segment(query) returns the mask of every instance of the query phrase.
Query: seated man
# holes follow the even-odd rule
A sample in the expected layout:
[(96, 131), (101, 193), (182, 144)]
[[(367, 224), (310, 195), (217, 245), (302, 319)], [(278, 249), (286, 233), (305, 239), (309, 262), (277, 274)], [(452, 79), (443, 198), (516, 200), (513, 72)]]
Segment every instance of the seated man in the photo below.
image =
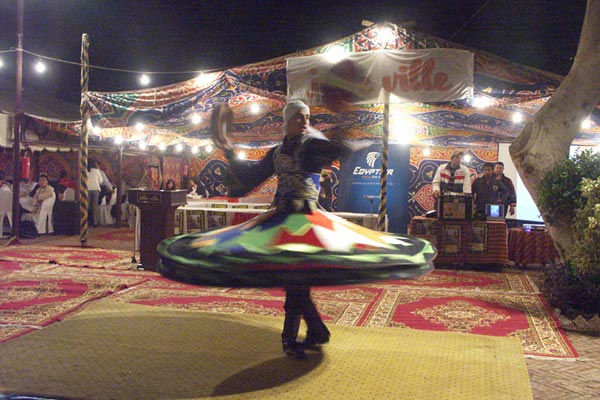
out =
[(54, 194), (54, 188), (48, 184), (48, 176), (45, 174), (41, 174), (39, 180), (39, 187), (36, 191), (34, 196), (32, 197), (27, 196), (20, 199), (20, 204), (23, 209), (31, 213), (35, 214), (39, 213), (42, 202), (47, 199), (52, 197)]
[(493, 173), (494, 164), (486, 162), (483, 167), (483, 175), (475, 179), (472, 186), (473, 195), (476, 208), (475, 215), (481, 218), (486, 217), (486, 204), (505, 204), (509, 195), (509, 189), (505, 186), (500, 177), (495, 177)]
[(12, 192), (12, 190), (9, 184), (5, 181), (5, 177), (3, 172), (0, 172), (0, 191), (7, 191)]
[(59, 178), (58, 184), (62, 186), (66, 189), (67, 188), (75, 189), (75, 181), (70, 178), (67, 173), (66, 170), (61, 170)]
[(190, 183), (191, 187), (189, 192), (187, 196), (190, 198), (209, 198), (210, 194), (207, 189), (205, 184), (202, 181), (199, 176), (195, 176), (190, 179)]
[(19, 197), (22, 198), (32, 196), (31, 192), (32, 192), (37, 185), (38, 184), (34, 181), (33, 181), (28, 178), (21, 178), (21, 181), (19, 187)]

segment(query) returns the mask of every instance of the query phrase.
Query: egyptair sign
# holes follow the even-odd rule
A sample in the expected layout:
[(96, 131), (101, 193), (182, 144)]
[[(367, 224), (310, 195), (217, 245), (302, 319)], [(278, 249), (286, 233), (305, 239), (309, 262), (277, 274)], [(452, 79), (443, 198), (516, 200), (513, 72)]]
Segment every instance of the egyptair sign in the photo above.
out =
[(287, 77), (288, 91), (287, 95), (289, 99), (303, 99), (312, 105), (324, 104), (328, 102), (327, 96), (344, 94), (345, 100), (355, 103), (382, 103), (388, 101), (392, 103), (409, 102), (443, 102), (473, 97), (473, 87), (474, 54), (468, 51), (453, 49), (426, 49), (422, 50), (383, 50), (353, 53), (347, 53), (342, 61), (333, 62), (329, 61), (326, 54), (287, 58)]

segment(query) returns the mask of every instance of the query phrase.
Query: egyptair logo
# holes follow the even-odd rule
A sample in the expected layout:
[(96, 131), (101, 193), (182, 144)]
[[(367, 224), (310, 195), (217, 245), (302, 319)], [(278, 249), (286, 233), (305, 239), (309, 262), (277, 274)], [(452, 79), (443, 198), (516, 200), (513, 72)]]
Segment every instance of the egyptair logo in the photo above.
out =
[(376, 160), (380, 157), (381, 154), (378, 152), (369, 152), (366, 157), (366, 161), (368, 165), (372, 168), (374, 168)]

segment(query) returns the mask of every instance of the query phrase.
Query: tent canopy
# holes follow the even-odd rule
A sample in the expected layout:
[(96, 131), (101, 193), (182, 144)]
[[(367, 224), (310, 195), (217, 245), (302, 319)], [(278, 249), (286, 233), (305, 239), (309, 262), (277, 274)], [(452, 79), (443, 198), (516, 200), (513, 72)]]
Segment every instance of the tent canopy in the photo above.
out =
[[(385, 23), (374, 25), (354, 34), (326, 45), (265, 61), (201, 75), (194, 79), (166, 86), (126, 92), (87, 92), (93, 126), (102, 129), (90, 131), (92, 138), (97, 135), (102, 139), (120, 136), (128, 143), (133, 144), (142, 141), (151, 146), (182, 144), (190, 146), (203, 146), (211, 143), (208, 129), (213, 108), (216, 104), (227, 102), (234, 112), (236, 124), (233, 140), (239, 144), (251, 147), (269, 146), (282, 139), (282, 109), (285, 104), (287, 89), (286, 58), (325, 53), (334, 48), (351, 52), (445, 48), (467, 50), (474, 53), (474, 98), (452, 102), (438, 103), (407, 103), (394, 105), (391, 109), (390, 140), (402, 141), (425, 146), (484, 147), (494, 146), (499, 142), (511, 142), (551, 96), (562, 80), (561, 76), (516, 64), (502, 58), (440, 39), (407, 30), (392, 24)], [(312, 124), (327, 134), (342, 130), (349, 139), (379, 140), (382, 132), (382, 104), (362, 104), (353, 106), (341, 112), (334, 112), (326, 107), (312, 106)], [(582, 145), (600, 145), (600, 109), (596, 108), (591, 118), (593, 123), (578, 134), (575, 143)], [(393, 37), (383, 42), (377, 33), (383, 28), (394, 31)], [(516, 112), (520, 113), (523, 122), (512, 121)], [(477, 105), (482, 98), (487, 102), (484, 108)]]
[[(46, 133), (50, 131), (54, 134), (70, 136), (78, 136), (80, 131), (80, 114), (78, 106), (44, 94), (31, 88), (23, 88), (22, 105), (23, 111), (26, 116), (36, 127), (32, 130)], [(15, 91), (15, 83), (0, 78), (0, 146), (5, 147), (11, 147), (13, 138), (15, 105), (16, 100)]]

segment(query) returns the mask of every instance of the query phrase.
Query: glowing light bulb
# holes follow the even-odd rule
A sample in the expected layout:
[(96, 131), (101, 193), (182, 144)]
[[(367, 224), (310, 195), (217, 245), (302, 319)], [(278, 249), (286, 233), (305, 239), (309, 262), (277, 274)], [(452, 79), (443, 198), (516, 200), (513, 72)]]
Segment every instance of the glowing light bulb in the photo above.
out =
[(247, 156), (246, 152), (244, 151), (240, 151), (237, 155), (238, 158), (242, 160), (245, 160)]
[(199, 150), (200, 149), (196, 146), (193, 146), (191, 149), (192, 154), (197, 154)]
[(472, 99), (472, 103), (473, 107), (480, 108), (485, 108), (491, 105), (492, 104), (491, 100), (485, 97), (475, 97)]
[(334, 63), (341, 60), (346, 57), (346, 52), (343, 46), (337, 45), (330, 47), (325, 54), (326, 58), (329, 62)]
[(215, 75), (211, 74), (200, 73), (195, 79), (196, 85), (201, 87), (206, 85), (213, 81)]
[(423, 149), (423, 155), (425, 156), (429, 156), (431, 153), (431, 149), (428, 147), (427, 147)]
[(145, 150), (147, 148), (147, 144), (144, 140), (140, 140), (138, 144), (139, 149), (141, 150)]
[(4, 63), (2, 59), (0, 59), (0, 67), (1, 69), (4, 65)]
[(394, 33), (392, 29), (388, 27), (384, 27), (377, 30), (377, 38), (381, 45), (385, 46), (388, 42), (392, 41), (395, 37)]
[(516, 123), (521, 123), (523, 120), (523, 114), (519, 112), (515, 112), (512, 117), (513, 122)]
[(146, 74), (142, 74), (140, 78), (140, 84), (144, 86), (148, 85), (150, 82), (150, 77)]
[(198, 123), (202, 122), (202, 117), (200, 115), (196, 114), (192, 114), (191, 117), (191, 122), (195, 125), (200, 124)]
[(462, 158), (465, 163), (469, 163), (472, 159), (472, 156), (469, 154), (465, 154)]
[(159, 144), (158, 149), (161, 151), (165, 151), (166, 149), (166, 145), (164, 143), (160, 143), (162, 144)]
[(183, 144), (179, 143), (175, 146), (176, 153), (177, 152), (181, 152), (183, 149)]
[(260, 105), (253, 103), (250, 108), (250, 110), (252, 114), (257, 115), (260, 111)]
[(123, 142), (123, 137), (121, 136), (118, 136), (114, 137), (114, 143), (118, 145), (122, 144)]
[(102, 130), (100, 127), (96, 126), (92, 126), (92, 133), (95, 135), (101, 135), (99, 134), (103, 131)]
[(581, 126), (582, 129), (590, 129), (592, 125), (592, 120), (591, 122), (590, 118), (586, 118), (586, 119), (582, 121)]
[(45, 72), (46, 70), (46, 66), (41, 60), (36, 63), (35, 68), (36, 72), (40, 73), (40, 74)]
[(140, 132), (144, 130), (144, 126), (145, 127), (143, 123), (139, 122), (135, 124), (135, 129)]

